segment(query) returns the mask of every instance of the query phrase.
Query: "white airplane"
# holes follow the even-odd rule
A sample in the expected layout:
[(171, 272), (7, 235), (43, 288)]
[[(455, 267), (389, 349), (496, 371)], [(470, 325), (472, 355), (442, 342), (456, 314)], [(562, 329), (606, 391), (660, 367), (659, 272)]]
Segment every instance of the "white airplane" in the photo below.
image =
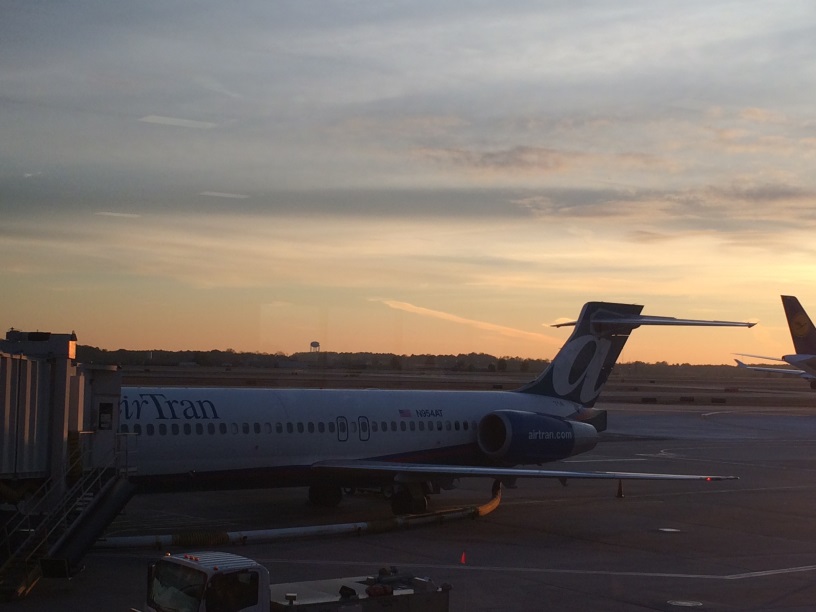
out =
[(743, 356), (752, 357), (766, 360), (783, 362), (792, 365), (795, 369), (755, 366), (750, 366), (735, 358), (738, 367), (751, 370), (798, 376), (809, 381), (812, 389), (816, 389), (816, 330), (808, 315), (796, 297), (782, 295), (781, 298), (796, 353), (779, 358), (750, 354), (738, 353)]
[(137, 472), (131, 479), (148, 490), (179, 490), (185, 488), (220, 488), (224, 489), (308, 486), (310, 501), (322, 505), (337, 505), (345, 487), (393, 486), (392, 509), (398, 514), (426, 511), (429, 494), (454, 487), (457, 478), (479, 476), (509, 483), (520, 477), (626, 479), (717, 480), (734, 478), (729, 476), (663, 474), (529, 469), (512, 466), (551, 462), (591, 450), (606, 427), (606, 412), (593, 407), (631, 331), (642, 325), (753, 326), (749, 323), (691, 320), (640, 315), (643, 306), (600, 302), (587, 302), (574, 325), (574, 331), (548, 367), (536, 380), (514, 391), (469, 391), (179, 388), (123, 388), (120, 403), (120, 431), (137, 442)]

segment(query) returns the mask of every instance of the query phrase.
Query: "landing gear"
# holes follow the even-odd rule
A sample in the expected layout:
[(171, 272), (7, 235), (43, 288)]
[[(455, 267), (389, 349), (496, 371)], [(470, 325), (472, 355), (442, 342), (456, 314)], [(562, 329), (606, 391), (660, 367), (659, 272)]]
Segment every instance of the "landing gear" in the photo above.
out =
[(427, 512), (429, 499), (422, 485), (400, 485), (395, 487), (391, 499), (391, 504), (392, 510), (395, 515), (413, 514), (419, 514)]
[(342, 499), (343, 495), (343, 490), (338, 486), (321, 484), (317, 484), (309, 487), (308, 497), (310, 502), (315, 505), (323, 507), (336, 507)]

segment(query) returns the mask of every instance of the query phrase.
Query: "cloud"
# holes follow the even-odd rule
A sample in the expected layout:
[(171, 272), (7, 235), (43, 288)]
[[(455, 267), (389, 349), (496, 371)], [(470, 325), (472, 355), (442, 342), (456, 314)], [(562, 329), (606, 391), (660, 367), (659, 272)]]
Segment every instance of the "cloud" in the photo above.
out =
[(126, 213), (106, 211), (100, 211), (93, 214), (99, 216), (111, 217), (122, 218), (140, 218), (142, 215), (131, 213)]
[(563, 171), (571, 164), (585, 156), (578, 153), (571, 153), (539, 147), (517, 146), (509, 149), (486, 151), (481, 151), (462, 149), (434, 149), (428, 148), (415, 150), (416, 154), (426, 159), (441, 163), (464, 167), (475, 171), (532, 172), (553, 173)]
[(445, 312), (414, 305), (406, 302), (384, 299), (372, 299), (382, 303), (390, 308), (407, 312), (421, 316), (433, 318), (471, 327), (511, 338), (541, 341), (554, 346), (560, 346), (561, 342), (548, 336), (538, 333), (526, 331), (478, 320), (465, 318), (460, 316)]

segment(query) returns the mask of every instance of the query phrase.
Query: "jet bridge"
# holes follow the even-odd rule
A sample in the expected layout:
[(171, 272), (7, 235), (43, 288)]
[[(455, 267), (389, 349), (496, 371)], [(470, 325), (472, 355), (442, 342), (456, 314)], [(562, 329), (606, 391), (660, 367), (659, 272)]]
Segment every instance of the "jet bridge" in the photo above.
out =
[(129, 473), (135, 468), (130, 437), (118, 433), (118, 407), (122, 376), (117, 368), (88, 366), (76, 363), (76, 335), (45, 332), (26, 332), (11, 329), (0, 343), (0, 523), (0, 600), (25, 596), (42, 576), (70, 576), (87, 550), (133, 495), (134, 488), (128, 480)]

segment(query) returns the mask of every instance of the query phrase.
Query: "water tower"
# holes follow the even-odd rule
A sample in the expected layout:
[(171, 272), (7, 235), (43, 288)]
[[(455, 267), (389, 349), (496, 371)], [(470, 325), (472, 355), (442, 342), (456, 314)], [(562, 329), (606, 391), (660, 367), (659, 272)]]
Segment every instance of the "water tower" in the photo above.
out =
[(310, 353), (318, 353), (320, 350), (320, 343), (317, 341), (312, 341), (310, 344)]

